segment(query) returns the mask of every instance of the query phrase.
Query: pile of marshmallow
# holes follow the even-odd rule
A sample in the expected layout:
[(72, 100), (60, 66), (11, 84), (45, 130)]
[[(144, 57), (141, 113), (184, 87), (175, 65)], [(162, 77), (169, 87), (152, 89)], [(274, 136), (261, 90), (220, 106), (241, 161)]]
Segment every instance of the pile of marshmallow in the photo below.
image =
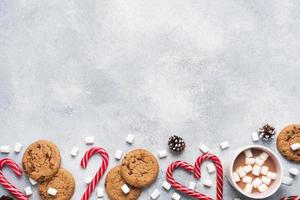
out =
[[(272, 181), (276, 179), (277, 174), (275, 172), (271, 172), (267, 166), (264, 166), (264, 164), (267, 160), (269, 156), (266, 152), (262, 152), (259, 156), (255, 157), (253, 157), (253, 153), (252, 153), (251, 149), (249, 149), (244, 151), (245, 157), (245, 163), (246, 165), (242, 167), (239, 167), (233, 174), (234, 181), (237, 182), (237, 183), (241, 181), (246, 184), (244, 191), (247, 193), (252, 193), (253, 188), (256, 188), (260, 193), (266, 192)], [(247, 175), (250, 173), (256, 177), (254, 179), (250, 176)]]

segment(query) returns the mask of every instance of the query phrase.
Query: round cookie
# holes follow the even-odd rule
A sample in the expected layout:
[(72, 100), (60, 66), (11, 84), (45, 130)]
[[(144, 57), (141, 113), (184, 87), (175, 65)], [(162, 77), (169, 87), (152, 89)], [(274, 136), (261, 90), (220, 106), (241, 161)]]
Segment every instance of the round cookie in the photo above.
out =
[(110, 199), (111, 200), (136, 200), (139, 196), (142, 190), (129, 185), (127, 186), (130, 188), (130, 192), (128, 194), (124, 194), (121, 188), (126, 183), (122, 177), (121, 174), (120, 169), (121, 171), (121, 166), (117, 166), (113, 168), (108, 172), (108, 173), (105, 180), (105, 189)]
[(300, 143), (300, 125), (295, 124), (291, 124), (282, 129), (279, 134), (277, 138), (277, 147), (280, 152), (283, 156), (289, 160), (297, 162), (300, 162), (300, 150), (292, 151), (290, 147), (290, 145), (294, 144), (295, 143)]
[[(38, 185), (38, 189), (40, 196), (42, 200), (70, 200), (73, 195), (75, 187), (75, 181), (73, 176), (66, 170), (62, 168), (59, 169), (59, 170), (51, 180), (45, 181), (41, 183)], [(50, 187), (57, 190), (57, 193), (54, 197), (47, 193), (47, 192)]]
[(129, 184), (135, 187), (139, 188), (143, 188), (148, 186), (153, 183), (156, 179), (158, 175), (159, 170), (159, 166), (157, 161), (153, 154), (152, 155), (149, 151), (142, 149), (136, 149), (126, 154), (122, 162), (121, 169), (121, 174), (125, 181)]
[(31, 144), (26, 150), (23, 156), (23, 160), (22, 162), (23, 168), (26, 174), (31, 178), (39, 183), (40, 183), (53, 177), (58, 171), (60, 167), (61, 162), (61, 158), (60, 153), (56, 145), (49, 141), (44, 140), (40, 140)]

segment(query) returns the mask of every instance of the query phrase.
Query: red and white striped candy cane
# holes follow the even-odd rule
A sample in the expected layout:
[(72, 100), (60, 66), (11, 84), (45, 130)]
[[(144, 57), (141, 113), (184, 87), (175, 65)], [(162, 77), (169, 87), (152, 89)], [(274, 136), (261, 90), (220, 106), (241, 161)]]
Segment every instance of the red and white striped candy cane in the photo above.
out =
[(199, 157), (198, 158), (195, 163), (195, 176), (196, 178), (200, 178), (201, 176), (201, 163), (202, 165), (203, 161), (210, 160), (213, 162), (216, 168), (216, 200), (222, 200), (223, 198), (223, 169), (222, 164), (219, 158), (213, 154), (207, 153)]
[(83, 168), (86, 168), (87, 166), (88, 161), (93, 155), (98, 153), (99, 154), (101, 155), (103, 160), (101, 165), (99, 169), (91, 182), (88, 186), (84, 194), (81, 199), (82, 200), (88, 200), (92, 192), (95, 188), (98, 183), (106, 170), (108, 166), (109, 160), (109, 156), (106, 150), (100, 147), (93, 147), (86, 152), (80, 163)]
[(195, 167), (191, 165), (186, 162), (182, 161), (176, 161), (172, 163), (171, 163), (168, 168), (166, 174), (167, 181), (172, 185), (172, 187), (181, 192), (191, 197), (193, 197), (200, 200), (213, 200), (213, 199), (207, 196), (180, 184), (180, 183), (175, 180), (173, 176), (173, 171), (177, 168), (179, 167), (184, 169), (190, 172), (191, 173), (195, 173), (194, 168)]
[(3, 158), (5, 159), (0, 160), (0, 184), (13, 195), (19, 200), (28, 200), (28, 198), (22, 193), (6, 179), (3, 174), (2, 169), (5, 165), (12, 169), (13, 172), (18, 176), (22, 176), (22, 171), (20, 167), (12, 160), (8, 158)]
[(280, 199), (282, 200), (300, 200), (300, 196), (290, 196), (288, 197), (284, 197)]

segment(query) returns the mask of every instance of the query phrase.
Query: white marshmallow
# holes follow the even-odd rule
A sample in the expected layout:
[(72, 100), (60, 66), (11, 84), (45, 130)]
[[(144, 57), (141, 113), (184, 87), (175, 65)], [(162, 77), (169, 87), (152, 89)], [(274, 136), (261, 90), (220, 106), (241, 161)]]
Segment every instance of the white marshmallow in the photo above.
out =
[(128, 134), (128, 137), (127, 135), (126, 141), (128, 144), (132, 144), (134, 140), (134, 135), (132, 134)]
[(299, 170), (296, 168), (291, 168), (289, 171), (290, 174), (294, 176), (297, 176), (299, 174)]
[(26, 196), (28, 196), (32, 195), (32, 190), (30, 186), (29, 186), (24, 189)]
[(240, 178), (237, 172), (234, 172), (233, 175), (233, 179), (235, 182), (239, 182), (240, 180)]
[(255, 160), (255, 164), (259, 166), (262, 166), (263, 165), (265, 161), (260, 158), (261, 157), (256, 157)]
[(151, 199), (155, 200), (156, 199), (160, 196), (160, 194), (159, 190), (155, 189), (151, 194), (150, 197), (151, 195)]
[(1, 147), (0, 145), (0, 153), (6, 153), (6, 154), (10, 153), (10, 146), (6, 145), (2, 145)]
[(243, 169), (246, 174), (252, 171), (252, 169), (253, 169), (251, 165), (246, 165), (248, 166), (244, 166)]
[(163, 188), (168, 191), (169, 189), (170, 191), (171, 185), (166, 181), (164, 181), (162, 185)]
[(259, 156), (259, 158), (263, 160), (264, 161), (266, 161), (268, 159), (269, 155), (268, 153), (264, 152), (262, 152)]
[(254, 188), (258, 188), (262, 183), (261, 179), (259, 178), (255, 178), (252, 182), (252, 184)]
[(276, 173), (268, 171), (270, 172), (267, 173), (267, 177), (273, 180), (275, 180), (277, 175)]
[(252, 177), (248, 176), (244, 176), (246, 177), (243, 177), (242, 182), (246, 183), (251, 184), (252, 181)]
[(293, 150), (291, 151), (295, 151), (299, 149), (300, 149), (300, 143), (295, 143), (293, 144), (289, 147)]
[(57, 192), (57, 190), (53, 188), (49, 187), (51, 188), (48, 188), (47, 193), (52, 196), (56, 196)]
[(242, 178), (246, 176), (246, 174), (242, 167), (241, 167), (237, 169), (237, 172), (240, 178)]
[(76, 157), (78, 154), (79, 148), (77, 147), (72, 147), (71, 154), (71, 156)]
[(228, 148), (229, 148), (229, 142), (227, 141), (223, 141), (225, 142), (220, 143), (220, 146), (222, 150), (224, 150)]
[(124, 151), (118, 150), (117, 150), (115, 154), (115, 159), (120, 160), (122, 158), (123, 152)]
[(246, 157), (245, 160), (245, 164), (248, 165), (253, 165), (255, 162), (255, 158), (250, 158)]
[(207, 170), (210, 174), (215, 172), (215, 165), (213, 163), (209, 163), (207, 166)]
[(189, 184), (188, 188), (194, 190), (196, 187), (196, 183), (192, 181), (189, 183)]
[(248, 158), (249, 158), (253, 157), (253, 153), (252, 153), (251, 149), (248, 149), (244, 151), (245, 156)]
[(262, 182), (263, 183), (267, 185), (270, 185), (271, 181), (271, 179), (265, 176), (262, 176), (261, 180)]
[(253, 185), (251, 184), (246, 184), (245, 188), (244, 189), (245, 192), (247, 193), (251, 193), (253, 189)]
[(254, 142), (255, 142), (259, 141), (259, 136), (257, 132), (253, 132), (251, 135), (253, 143)]
[(203, 153), (207, 153), (209, 150), (209, 148), (204, 144), (202, 144), (199, 148)]
[(258, 176), (259, 176), (261, 171), (261, 167), (257, 165), (254, 165), (252, 172), (253, 175)]
[(22, 149), (22, 146), (24, 146), (20, 143), (16, 143), (14, 147), (14, 151), (17, 153), (20, 153)]
[(30, 178), (29, 179), (29, 183), (30, 181), (31, 185), (35, 186), (37, 183), (34, 179)]
[(204, 179), (203, 181), (203, 185), (206, 187), (211, 187), (213, 183), (212, 182), (212, 181), (208, 179)]
[(160, 150), (159, 152), (158, 150), (158, 155), (160, 159), (168, 157), (167, 156), (167, 151), (165, 150)]
[(121, 186), (121, 190), (122, 190), (124, 194), (128, 194), (130, 191), (129, 186), (128, 188), (127, 184), (125, 184)]
[(270, 169), (266, 166), (262, 166), (260, 174), (261, 173), (263, 175), (267, 175), (267, 174), (269, 170)]
[(104, 197), (104, 188), (100, 187), (102, 188), (97, 188), (97, 189), (96, 193), (98, 198)]
[(91, 183), (91, 182), (93, 178), (92, 177), (88, 177), (84, 179), (86, 180), (84, 182), (87, 184)]
[(266, 184), (262, 184), (259, 186), (258, 187), (259, 192), (263, 193), (263, 192), (267, 191), (268, 187)]
[(172, 200), (180, 200), (181, 196), (177, 193), (175, 191), (172, 195)]
[(87, 136), (89, 137), (85, 137), (85, 142), (87, 145), (91, 145), (94, 144), (94, 137), (92, 136)]
[(283, 176), (282, 180), (282, 184), (290, 186), (291, 184), (292, 186), (293, 180), (291, 177)]

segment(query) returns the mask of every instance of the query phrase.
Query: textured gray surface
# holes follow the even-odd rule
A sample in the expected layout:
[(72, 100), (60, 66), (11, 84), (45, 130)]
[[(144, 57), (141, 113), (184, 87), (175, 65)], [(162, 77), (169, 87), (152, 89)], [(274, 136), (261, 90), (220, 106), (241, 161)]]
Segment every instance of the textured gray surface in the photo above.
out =
[[(146, 148), (154, 152), (158, 149), (167, 148), (165, 144), (169, 135), (174, 132), (185, 138), (188, 146), (185, 152), (179, 156), (172, 156), (160, 161), (161, 173), (157, 182), (144, 192), (140, 199), (149, 199), (148, 194), (155, 188), (160, 188), (167, 165), (178, 158), (191, 162), (200, 154), (197, 147), (201, 143), (206, 143), (226, 162), (230, 160), (230, 155), (238, 148), (252, 143), (249, 135), (263, 123), (270, 122), (278, 129), (291, 122), (299, 122), (300, 114), (299, 94), (300, 60), (300, 6), (299, 1), (248, 1), (156, 0), (150, 1), (138, 0), (126, 1), (122, 0), (84, 1), (77, 0), (25, 1), (0, 0), (0, 145), (7, 144), (13, 146), (18, 140), (26, 146), (38, 139), (45, 138), (54, 141), (60, 148), (63, 158), (63, 166), (75, 175), (77, 184), (74, 199), (79, 199), (85, 188), (83, 179), (95, 172), (100, 161), (95, 157), (90, 163), (87, 170), (80, 169), (79, 162), (83, 154), (88, 148), (84, 143), (84, 136), (95, 135), (97, 145), (105, 147), (113, 155), (117, 149), (127, 150), (137, 147)], [(282, 186), (276, 197), (286, 194), (296, 194), (300, 181), (298, 177), (292, 187)], [(24, 177), (18, 181), (10, 173), (8, 169), (4, 172), (21, 188), (29, 184)], [(225, 182), (225, 200), (239, 195)], [(220, 153), (217, 145), (224, 140), (229, 140), (231, 144), (230, 149)], [(135, 134), (136, 140), (132, 147), (126, 144), (124, 138), (130, 133)], [(80, 147), (80, 155), (73, 160), (69, 153), (73, 145)], [(300, 167), (283, 160), (285, 172), (292, 166)], [(184, 182), (191, 180), (191, 176), (181, 174), (179, 178)], [(170, 193), (162, 191), (160, 199), (169, 199)], [(20, 162), (22, 156), (12, 153), (8, 155)], [(214, 189), (204, 190), (213, 196)], [(110, 167), (119, 163), (111, 159)], [(31, 199), (39, 199), (36, 191)], [(276, 150), (274, 143), (267, 145)], [(0, 194), (5, 192), (0, 188)]]

